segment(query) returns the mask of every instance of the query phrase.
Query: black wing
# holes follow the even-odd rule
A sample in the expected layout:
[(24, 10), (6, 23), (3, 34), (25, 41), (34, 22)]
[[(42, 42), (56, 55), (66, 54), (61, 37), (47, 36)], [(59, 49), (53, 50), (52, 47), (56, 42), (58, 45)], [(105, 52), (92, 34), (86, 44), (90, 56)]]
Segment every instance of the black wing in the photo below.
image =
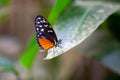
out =
[[(37, 16), (35, 19), (35, 27), (37, 40), (37, 42), (39, 37), (40, 38), (44, 37), (51, 41), (51, 42), (55, 44), (55, 42), (57, 42), (58, 41), (55, 33), (53, 29), (49, 23), (45, 18), (41, 16)], [(39, 44), (39, 46), (41, 46), (39, 42), (38, 42)]]

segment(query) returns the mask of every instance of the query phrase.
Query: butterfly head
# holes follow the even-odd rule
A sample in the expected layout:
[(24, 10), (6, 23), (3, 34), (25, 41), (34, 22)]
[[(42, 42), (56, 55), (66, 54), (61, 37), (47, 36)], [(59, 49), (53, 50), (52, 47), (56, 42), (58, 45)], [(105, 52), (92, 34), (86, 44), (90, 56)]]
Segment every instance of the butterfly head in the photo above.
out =
[(55, 46), (56, 47), (61, 47), (62, 41), (60, 38), (56, 43)]

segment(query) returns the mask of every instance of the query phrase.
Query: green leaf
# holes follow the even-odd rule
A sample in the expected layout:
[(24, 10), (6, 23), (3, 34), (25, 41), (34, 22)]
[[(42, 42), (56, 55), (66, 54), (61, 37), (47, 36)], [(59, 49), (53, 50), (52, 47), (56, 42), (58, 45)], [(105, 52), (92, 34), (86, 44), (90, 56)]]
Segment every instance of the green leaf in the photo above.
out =
[(48, 20), (51, 24), (54, 24), (55, 22), (58, 18), (62, 11), (68, 6), (69, 6), (69, 4), (74, 0), (64, 0), (64, 3), (63, 0), (57, 0), (52, 10), (52, 12), (51, 12), (49, 17)]
[[(20, 62), (25, 68), (30, 69), (32, 66), (34, 60), (37, 54), (38, 50), (39, 50), (38, 45), (36, 41), (36, 37), (34, 36), (30, 42), (27, 49), (26, 50), (22, 55), (20, 58)], [(54, 6), (53, 10), (52, 10), (50, 15), (49, 18), (49, 22), (53, 24), (56, 20), (60, 14), (67, 6), (72, 0), (65, 0), (63, 4), (63, 0), (57, 0), (57, 1)]]
[(9, 7), (3, 7), (5, 8), (1, 8), (0, 11), (0, 22), (3, 22), (7, 20), (10, 13), (9, 12), (10, 8), (9, 10)]
[(10, 8), (9, 9), (10, 0), (0, 0), (0, 22), (3, 22), (7, 20), (10, 13), (9, 14)]
[(28, 47), (21, 57), (20, 58), (20, 63), (25, 67), (29, 69), (31, 68), (34, 60), (37, 54), (39, 49), (38, 45), (36, 41), (36, 37), (34, 36), (29, 45), (28, 46)]
[(64, 53), (74, 47), (80, 43), (84, 40), (99, 27), (99, 25), (103, 22), (111, 15), (115, 12), (119, 10), (120, 8), (120, 4), (114, 3), (109, 3), (98, 1), (97, 2), (93, 1), (80, 1), (76, 0), (73, 5), (69, 7), (69, 9), (64, 12), (60, 17), (56, 24), (55, 23), (54, 28), (56, 32), (59, 39), (62, 39), (62, 49), (58, 47), (58, 48), (54, 49), (56, 50), (54, 52), (53, 49), (48, 50), (48, 54), (46, 58), (44, 59), (51, 59), (59, 55)]
[(10, 0), (0, 0), (0, 7), (2, 7), (8, 5), (10, 2)]

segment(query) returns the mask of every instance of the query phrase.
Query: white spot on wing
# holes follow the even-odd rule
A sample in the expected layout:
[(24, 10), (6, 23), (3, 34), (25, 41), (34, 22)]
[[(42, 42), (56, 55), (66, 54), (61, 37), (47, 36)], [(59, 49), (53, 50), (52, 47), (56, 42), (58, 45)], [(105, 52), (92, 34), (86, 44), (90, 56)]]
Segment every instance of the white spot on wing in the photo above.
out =
[(42, 27), (41, 31), (44, 32), (44, 29)]
[(46, 22), (44, 19), (43, 22)]
[(36, 28), (36, 30), (39, 30), (39, 28)]
[(39, 20), (42, 18), (38, 17)]
[(38, 24), (41, 22), (38, 22), (40, 21), (36, 22)]
[(54, 32), (52, 30), (48, 30), (48, 32)]
[(43, 25), (46, 27), (48, 27), (48, 25)]
[(42, 19), (40, 22), (43, 23)]
[(39, 25), (39, 27), (42, 27), (42, 25)]

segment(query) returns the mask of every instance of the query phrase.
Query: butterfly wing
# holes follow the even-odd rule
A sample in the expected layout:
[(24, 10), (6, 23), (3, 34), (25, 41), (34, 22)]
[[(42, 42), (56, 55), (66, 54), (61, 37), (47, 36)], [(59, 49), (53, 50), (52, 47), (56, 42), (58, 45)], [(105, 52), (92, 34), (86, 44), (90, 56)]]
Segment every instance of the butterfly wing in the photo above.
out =
[(54, 31), (51, 27), (51, 26), (45, 18), (41, 16), (37, 16), (35, 19), (35, 25), (36, 33), (37, 41), (40, 47), (43, 49), (47, 50), (53, 47), (57, 41), (57, 39), (56, 35)]
[(44, 37), (40, 38), (38, 38), (38, 42), (40, 43), (41, 47), (45, 49), (46, 50), (47, 50), (53, 47), (54, 45), (54, 43), (53, 43)]

